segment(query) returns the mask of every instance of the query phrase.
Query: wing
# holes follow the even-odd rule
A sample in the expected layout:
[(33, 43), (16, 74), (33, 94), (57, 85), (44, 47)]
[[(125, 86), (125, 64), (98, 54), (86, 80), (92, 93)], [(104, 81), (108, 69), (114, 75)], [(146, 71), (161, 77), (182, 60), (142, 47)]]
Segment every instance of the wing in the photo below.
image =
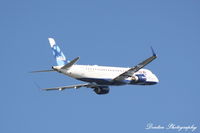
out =
[(60, 87), (48, 88), (46, 88), (42, 89), (47, 91), (52, 90), (61, 90), (59, 91), (66, 89), (72, 89), (70, 88), (79, 89), (81, 87), (91, 87), (91, 84), (79, 84), (77, 85), (64, 86)]
[(155, 59), (157, 58), (157, 57), (152, 47), (151, 48), (153, 55), (137, 65), (131, 68), (125, 72), (121, 74), (112, 80), (119, 80), (117, 81), (123, 80), (131, 76), (136, 72), (151, 62)]

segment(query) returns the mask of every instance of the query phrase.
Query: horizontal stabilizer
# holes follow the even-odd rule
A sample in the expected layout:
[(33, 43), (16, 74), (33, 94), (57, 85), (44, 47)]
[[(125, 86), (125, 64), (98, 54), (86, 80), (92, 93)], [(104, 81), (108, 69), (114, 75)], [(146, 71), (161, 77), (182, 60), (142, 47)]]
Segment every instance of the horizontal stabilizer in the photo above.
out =
[(54, 72), (56, 70), (41, 70), (39, 71), (33, 71), (30, 73), (34, 73), (43, 72)]
[(78, 57), (76, 58), (68, 63), (69, 64), (64, 65), (61, 69), (67, 69), (74, 65), (80, 58), (81, 57)]

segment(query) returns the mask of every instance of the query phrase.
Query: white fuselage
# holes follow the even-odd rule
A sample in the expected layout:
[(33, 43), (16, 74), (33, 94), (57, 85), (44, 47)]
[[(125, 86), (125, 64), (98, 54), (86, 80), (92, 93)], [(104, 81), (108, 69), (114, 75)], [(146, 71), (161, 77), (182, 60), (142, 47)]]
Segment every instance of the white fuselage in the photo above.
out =
[[(128, 77), (125, 81), (118, 83), (120, 82), (113, 82), (112, 80), (121, 74), (130, 69), (131, 68), (115, 67), (104, 66), (90, 65), (73, 65), (70, 69), (66, 70), (60, 69), (59, 70), (60, 66), (57, 66), (53, 67), (53, 68), (62, 73), (76, 79), (88, 82), (100, 84), (105, 85), (113, 85), (132, 84), (137, 84), (146, 85), (155, 84), (159, 82), (157, 77), (151, 71), (147, 69), (141, 69), (132, 75), (132, 77)], [(138, 80), (138, 83), (135, 78), (133, 79), (133, 77), (145, 78), (145, 82), (142, 80)], [(132, 81), (134, 80), (134, 82)]]

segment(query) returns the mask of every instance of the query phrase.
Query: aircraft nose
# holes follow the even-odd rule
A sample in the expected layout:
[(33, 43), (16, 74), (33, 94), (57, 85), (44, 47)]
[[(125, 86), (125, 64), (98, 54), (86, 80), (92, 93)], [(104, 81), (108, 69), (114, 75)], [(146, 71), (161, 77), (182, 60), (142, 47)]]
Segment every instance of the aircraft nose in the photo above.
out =
[(159, 80), (155, 74), (154, 76), (154, 81), (157, 83), (159, 83)]

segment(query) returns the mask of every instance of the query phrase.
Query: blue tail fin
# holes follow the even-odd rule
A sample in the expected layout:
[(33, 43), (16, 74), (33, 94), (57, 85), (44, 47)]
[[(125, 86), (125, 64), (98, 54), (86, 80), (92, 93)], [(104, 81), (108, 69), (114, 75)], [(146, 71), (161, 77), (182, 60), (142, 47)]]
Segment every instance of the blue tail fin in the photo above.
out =
[(56, 45), (56, 43), (54, 39), (52, 38), (48, 38), (51, 48), (52, 48), (53, 54), (56, 60), (58, 66), (62, 66), (66, 64), (66, 58), (62, 51), (60, 49), (58, 45)]

